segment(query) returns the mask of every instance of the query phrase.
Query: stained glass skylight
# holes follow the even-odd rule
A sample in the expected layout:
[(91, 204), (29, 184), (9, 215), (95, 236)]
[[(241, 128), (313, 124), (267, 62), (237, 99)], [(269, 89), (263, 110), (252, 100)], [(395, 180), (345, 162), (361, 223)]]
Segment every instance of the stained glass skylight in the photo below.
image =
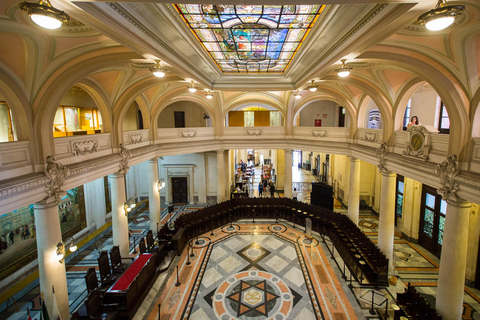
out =
[(323, 9), (323, 5), (244, 5), (174, 4), (176, 9), (219, 67), (225, 73), (283, 73)]

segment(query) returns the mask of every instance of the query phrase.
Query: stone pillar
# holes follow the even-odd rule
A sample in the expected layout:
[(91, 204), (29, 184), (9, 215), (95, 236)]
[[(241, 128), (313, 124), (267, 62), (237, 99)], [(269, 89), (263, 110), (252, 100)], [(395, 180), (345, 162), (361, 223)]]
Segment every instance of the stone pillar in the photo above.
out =
[(70, 318), (66, 272), (65, 263), (59, 262), (56, 252), (58, 243), (62, 241), (62, 237), (57, 202), (52, 198), (34, 204), (34, 212), (36, 228), (36, 237), (39, 273), (40, 291), (43, 292), (47, 309), (51, 317), (53, 317), (52, 311), (53, 309), (53, 297), (52, 286), (54, 286), (56, 299), (61, 318), (66, 319)]
[(225, 199), (228, 200), (230, 195), (230, 170), (231, 172), (229, 165), (229, 152), (230, 151), (226, 150), (224, 152), (224, 174), (225, 172), (224, 181), (225, 181), (224, 192)]
[(224, 154), (224, 150), (217, 150), (217, 203), (219, 203), (225, 201), (225, 167)]
[(125, 174), (121, 173), (116, 173), (111, 175), (112, 209), (112, 224), (113, 244), (114, 246), (118, 245), (119, 247), (121, 256), (125, 257), (129, 257), (129, 247), (128, 224), (128, 218), (126, 215), (124, 205), (126, 201), (125, 182)]
[(392, 272), (394, 267), (393, 262), (393, 253), (395, 218), (395, 208), (396, 174), (390, 171), (382, 172), (381, 200), (380, 201), (379, 225), (378, 238), (378, 246), (380, 249), (386, 256), (389, 261), (389, 271)]
[(354, 157), (350, 157), (350, 169), (349, 186), (348, 209), (348, 215), (351, 220), (358, 226), (359, 215), (360, 193), (360, 160)]
[(160, 229), (160, 209), (161, 211), (160, 202), (160, 194), (158, 188), (159, 175), (158, 168), (158, 158), (155, 158), (148, 160), (149, 192), (149, 211), (150, 225), (150, 229), (155, 235), (157, 231), (157, 223)]
[(468, 229), (469, 213), (470, 203), (459, 199), (455, 201), (449, 199), (447, 202), (447, 208), (441, 255), (436, 300), (436, 309), (444, 320), (457, 320), (462, 318), (463, 308), (464, 289), (467, 251)]
[[(285, 166), (284, 187), (284, 196), (287, 198), (292, 198), (292, 164), (292, 150), (288, 149), (285, 149)], [(297, 190), (298, 193), (301, 190)]]

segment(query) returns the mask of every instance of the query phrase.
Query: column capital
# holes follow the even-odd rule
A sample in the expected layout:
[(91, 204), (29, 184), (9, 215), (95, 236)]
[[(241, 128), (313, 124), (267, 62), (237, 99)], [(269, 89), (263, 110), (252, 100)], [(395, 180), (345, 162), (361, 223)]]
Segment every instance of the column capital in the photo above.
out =
[(216, 150), (217, 154), (222, 154), (223, 156), (223, 152), (226, 150), (224, 149), (220, 149)]
[(357, 162), (361, 160), (353, 156), (347, 156), (349, 157), (351, 162)]
[(50, 207), (58, 206), (58, 202), (57, 202), (55, 197), (48, 197), (38, 202), (34, 203), (34, 208), (37, 209), (43, 209), (52, 208)]
[(458, 197), (452, 198), (454, 197), (448, 197), (446, 200), (447, 204), (450, 205), (462, 208), (470, 208), (471, 206), (471, 202), (470, 202)]
[(383, 171), (381, 172), (382, 176), (387, 177), (396, 177), (396, 173), (391, 171), (385, 170), (387, 171)]
[(119, 171), (117, 172), (116, 172), (112, 174), (110, 174), (111, 177), (117, 179), (121, 178), (125, 178), (126, 173)]
[(146, 161), (150, 162), (153, 162), (158, 163), (158, 159), (161, 157), (155, 157), (153, 158), (152, 158)]
[(293, 151), (293, 149), (284, 149), (284, 152), (287, 153), (292, 153)]

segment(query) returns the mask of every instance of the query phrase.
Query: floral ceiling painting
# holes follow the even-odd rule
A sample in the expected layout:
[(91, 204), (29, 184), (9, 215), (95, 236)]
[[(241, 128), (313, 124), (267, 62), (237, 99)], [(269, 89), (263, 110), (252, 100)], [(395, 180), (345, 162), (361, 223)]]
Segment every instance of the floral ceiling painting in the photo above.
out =
[(323, 5), (222, 5), (174, 4), (176, 9), (218, 66), (225, 73), (280, 73), (284, 72), (305, 39), (323, 9)]

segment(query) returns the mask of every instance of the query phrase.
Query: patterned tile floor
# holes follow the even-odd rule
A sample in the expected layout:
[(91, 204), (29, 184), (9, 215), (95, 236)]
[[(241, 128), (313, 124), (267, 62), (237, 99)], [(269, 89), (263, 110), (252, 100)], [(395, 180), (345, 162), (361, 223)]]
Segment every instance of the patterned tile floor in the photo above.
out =
[[(356, 312), (330, 264), (329, 260), (318, 240), (307, 239), (303, 233), (297, 229), (289, 228), (283, 224), (271, 222), (253, 224), (239, 222), (231, 226), (216, 229), (212, 237), (209, 232), (199, 238), (199, 244), (192, 240), (188, 245), (194, 248), (195, 258), (188, 261), (186, 250), (180, 258), (178, 262), (180, 285), (176, 286), (177, 280), (175, 276), (168, 278), (155, 304), (161, 303), (161, 320), (170, 319), (229, 319), (276, 319), (358, 319)], [(158, 310), (153, 310), (147, 319), (158, 319)]]

